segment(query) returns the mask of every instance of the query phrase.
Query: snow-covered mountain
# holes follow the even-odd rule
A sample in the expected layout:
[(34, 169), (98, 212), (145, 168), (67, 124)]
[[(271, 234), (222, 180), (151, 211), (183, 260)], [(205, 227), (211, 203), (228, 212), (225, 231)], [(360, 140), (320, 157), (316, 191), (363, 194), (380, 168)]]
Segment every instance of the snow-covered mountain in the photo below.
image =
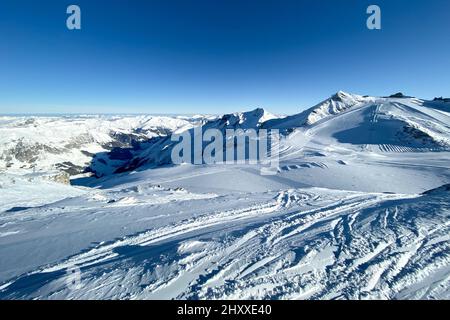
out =
[(378, 149), (382, 151), (394, 150), (399, 151), (406, 150), (415, 151), (436, 149), (445, 150), (450, 147), (450, 104), (439, 110), (433, 102), (410, 98), (381, 98), (348, 94), (343, 92), (339, 92), (330, 98), (319, 104), (299, 114), (282, 119), (278, 119), (266, 122), (262, 127), (269, 128), (277, 128), (291, 130), (295, 128), (302, 128), (307, 129), (310, 135), (326, 144), (335, 145), (344, 144), (355, 147), (366, 147), (370, 149)]
[(391, 151), (403, 152), (407, 150), (413, 152), (428, 150), (448, 150), (450, 146), (450, 114), (430, 107), (426, 101), (410, 98), (384, 98), (378, 99), (366, 98), (364, 102), (339, 112), (337, 117), (325, 116), (314, 122), (309, 127), (316, 138), (321, 139), (323, 143), (352, 145), (353, 146), (366, 148), (370, 150)]
[(131, 148), (138, 149), (140, 144), (155, 137), (166, 136), (177, 130), (186, 130), (203, 121), (203, 117), (188, 118), (184, 117), (136, 116), (86, 116), (43, 117), (39, 116), (31, 117), (0, 117), (0, 169), (11, 171), (17, 171), (31, 169), (38, 172), (56, 170), (66, 172), (71, 175), (82, 173), (88, 168), (93, 157), (97, 154), (104, 152), (113, 152), (123, 148)]
[[(286, 117), (277, 117), (262, 109), (256, 109), (250, 112), (227, 114), (218, 119), (206, 122), (203, 126), (204, 130), (212, 128), (220, 130), (224, 133), (226, 129), (279, 129), (286, 137), (280, 148), (289, 151), (283, 153), (283, 157), (288, 157), (290, 152), (295, 158), (305, 147), (303, 141), (299, 141), (298, 133), (300, 132), (311, 140), (310, 146), (318, 145), (380, 152), (417, 152), (443, 150), (450, 150), (450, 106), (442, 103), (440, 109), (436, 107), (437, 103), (413, 98), (393, 97), (381, 98), (349, 94), (341, 91), (317, 105), (298, 114)], [(170, 136), (157, 139), (148, 147), (129, 154), (131, 159), (127, 159), (121, 163), (112, 163), (114, 170), (108, 172), (123, 172), (129, 170), (134, 170), (142, 166), (155, 166), (171, 164), (171, 151), (176, 142), (171, 142)], [(103, 166), (93, 168), (102, 175), (109, 170), (106, 158)]]
[(279, 129), (287, 138), (281, 149), (288, 149), (295, 155), (306, 146), (296, 138), (297, 132), (307, 135), (309, 140), (318, 144), (335, 146), (341, 148), (364, 149), (368, 151), (393, 152), (421, 152), (427, 150), (448, 150), (450, 146), (449, 130), (449, 103), (442, 99), (428, 101), (398, 96), (381, 98), (349, 94), (341, 91), (317, 105), (298, 114), (285, 117), (278, 117), (260, 108), (247, 112), (227, 114), (217, 118), (197, 117), (156, 117), (148, 116), (126, 117), (85, 116), (71, 117), (0, 117), (1, 146), (0, 153), (0, 166), (9, 171), (16, 169), (32, 169), (39, 172), (53, 169), (73, 175), (85, 172), (94, 172), (98, 177), (119, 172), (134, 170), (143, 166), (159, 166), (171, 163), (171, 150), (175, 143), (170, 140), (170, 134), (192, 129), (195, 126), (203, 125), (204, 130), (212, 128), (225, 132), (226, 129)]
[[(143, 166), (151, 167), (167, 165), (172, 163), (171, 155), (172, 149), (177, 142), (171, 141), (171, 136), (167, 136), (157, 138), (147, 144), (140, 150), (130, 152), (130, 158), (120, 162), (112, 162), (107, 160), (111, 158), (108, 154), (100, 166), (96, 161), (91, 168), (95, 172), (97, 176), (102, 176), (106, 173), (119, 173), (137, 169)], [(239, 112), (231, 114), (226, 114), (218, 118), (203, 122), (201, 132), (196, 132), (193, 127), (189, 129), (191, 138), (195, 140), (198, 135), (202, 135), (207, 129), (216, 129), (221, 131), (224, 137), (227, 129), (241, 130), (252, 129), (260, 129), (268, 120), (278, 118), (260, 107), (251, 111), (245, 112)], [(184, 130), (178, 130), (174, 133), (180, 133)], [(112, 166), (115, 170), (110, 170)]]
[(318, 104), (300, 113), (281, 119), (270, 121), (266, 124), (266, 127), (271, 128), (290, 129), (314, 124), (320, 120), (335, 115), (337, 115), (352, 108), (356, 108), (375, 100), (377, 98), (363, 97), (358, 95), (346, 93), (340, 90), (338, 93)]
[[(210, 118), (204, 117), (51, 117), (3, 117), (0, 121), (3, 169), (0, 177), (0, 299), (175, 299), (440, 299), (450, 299), (450, 102), (443, 98), (427, 101), (398, 94), (387, 97), (369, 97), (339, 92), (317, 105), (290, 117), (275, 116), (262, 109)], [(276, 175), (260, 175), (260, 164), (171, 165), (170, 152), (174, 145), (170, 134), (193, 130), (201, 123), (205, 129), (279, 129), (283, 136), (279, 144), (280, 158)], [(69, 161), (83, 171), (93, 171), (97, 177), (72, 176), (72, 185), (61, 185), (51, 172), (68, 168), (58, 166)]]

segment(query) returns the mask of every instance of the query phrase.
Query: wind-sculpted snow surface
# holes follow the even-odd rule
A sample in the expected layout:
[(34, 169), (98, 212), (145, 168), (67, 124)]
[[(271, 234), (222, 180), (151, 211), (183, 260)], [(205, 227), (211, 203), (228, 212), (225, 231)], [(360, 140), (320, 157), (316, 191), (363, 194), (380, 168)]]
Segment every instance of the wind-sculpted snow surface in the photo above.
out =
[[(154, 298), (209, 299), (213, 298), (236, 299), (300, 299), (449, 298), (450, 265), (449, 218), (450, 210), (449, 191), (412, 196), (395, 194), (369, 194), (312, 188), (308, 189), (282, 191), (263, 201), (247, 206), (239, 206), (239, 202), (225, 197), (229, 207), (240, 207), (235, 209), (213, 211), (196, 217), (183, 219), (92, 247), (57, 263), (42, 267), (12, 279), (1, 287), (0, 298), (29, 298), (59, 299), (64, 298), (102, 298), (150, 299)], [(79, 288), (67, 287), (67, 271), (78, 267), (82, 273)], [(208, 200), (208, 205), (214, 206), (221, 197)]]

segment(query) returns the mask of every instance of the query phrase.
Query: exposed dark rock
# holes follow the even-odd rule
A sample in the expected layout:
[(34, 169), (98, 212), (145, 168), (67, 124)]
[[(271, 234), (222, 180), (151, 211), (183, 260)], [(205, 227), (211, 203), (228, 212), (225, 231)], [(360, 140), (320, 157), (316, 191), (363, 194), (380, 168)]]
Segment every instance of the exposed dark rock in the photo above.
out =
[(450, 98), (437, 97), (432, 100), (434, 101), (441, 102), (450, 103)]
[(402, 92), (398, 92), (398, 93), (393, 94), (387, 97), (384, 98), (413, 98), (412, 96), (408, 96), (403, 94)]
[(91, 158), (95, 156), (95, 154), (89, 152), (84, 150), (81, 150), (81, 153), (86, 156), (88, 157), (92, 157)]
[(24, 143), (23, 139), (19, 139), (15, 145), (11, 148), (4, 151), (1, 157), (7, 161), (10, 161), (15, 158), (18, 161), (30, 164), (38, 160), (38, 155), (43, 152), (55, 154), (60, 154), (61, 152), (59, 149), (50, 147), (44, 144), (36, 143), (29, 145)]
[(403, 93), (399, 92), (394, 94), (393, 94), (388, 97), (392, 98), (405, 98), (405, 95)]
[(72, 176), (73, 175), (81, 174), (81, 173), (85, 172), (85, 167), (78, 166), (74, 164), (71, 162), (62, 162), (64, 163), (60, 163), (56, 164), (56, 167), (60, 170), (65, 172)]

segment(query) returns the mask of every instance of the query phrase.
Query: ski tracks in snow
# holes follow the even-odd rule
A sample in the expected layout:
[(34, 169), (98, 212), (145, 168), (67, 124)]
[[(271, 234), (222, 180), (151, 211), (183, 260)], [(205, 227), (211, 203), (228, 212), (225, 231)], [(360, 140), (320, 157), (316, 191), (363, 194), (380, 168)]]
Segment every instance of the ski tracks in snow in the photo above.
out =
[[(368, 194), (352, 192), (333, 192), (329, 190), (313, 188), (302, 190), (292, 189), (280, 192), (270, 201), (244, 208), (212, 213), (100, 245), (72, 257), (53, 266), (46, 267), (16, 279), (0, 290), (0, 297), (9, 298), (31, 297), (48, 298), (145, 298), (149, 299), (192, 298), (209, 299), (213, 298), (236, 299), (272, 298), (278, 299), (383, 298), (417, 295), (442, 295), (443, 282), (428, 284), (436, 273), (449, 274), (448, 237), (448, 211), (423, 219), (410, 216), (409, 205), (415, 205), (417, 196), (390, 194)], [(75, 267), (81, 269), (83, 290), (70, 290), (65, 284), (65, 271)], [(418, 285), (417, 290), (407, 291), (411, 284)], [(24, 283), (32, 283), (27, 287), (18, 286)]]

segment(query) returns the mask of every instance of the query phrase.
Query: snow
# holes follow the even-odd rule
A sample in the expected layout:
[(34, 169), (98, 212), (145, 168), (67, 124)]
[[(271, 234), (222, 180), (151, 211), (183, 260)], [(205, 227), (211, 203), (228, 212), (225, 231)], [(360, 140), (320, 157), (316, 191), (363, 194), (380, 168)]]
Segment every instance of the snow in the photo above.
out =
[(82, 188), (74, 188), (74, 187), (46, 180), (33, 175), (29, 176), (16, 175), (7, 173), (0, 173), (0, 191), (1, 193), (0, 212), (11, 211), (17, 210), (21, 208), (32, 207), (36, 207), (74, 196), (78, 196), (87, 192)]
[[(0, 117), (0, 168), (14, 169), (18, 170), (33, 168), (44, 171), (54, 169), (58, 163), (69, 162), (78, 166), (86, 166), (93, 158), (88, 155), (107, 151), (107, 145), (118, 141), (116, 135), (121, 134), (128, 135), (137, 139), (148, 139), (159, 136), (158, 131), (165, 131), (171, 132), (178, 130), (185, 130), (191, 128), (194, 124), (203, 119), (196, 119), (188, 120), (175, 117), (153, 116), (99, 116), (27, 117)], [(36, 151), (31, 158), (26, 161), (26, 151), (35, 148)], [(18, 153), (23, 150), (25, 155), (20, 158)]]
[[(295, 116), (277, 117), (262, 109), (216, 117), (155, 117), (146, 116), (29, 118), (1, 117), (0, 124), (2, 151), (18, 139), (57, 148), (76, 137), (78, 144), (69, 150), (54, 156), (44, 149), (38, 150), (40, 157), (33, 168), (17, 160), (0, 174), (0, 299), (446, 299), (450, 298), (450, 169), (450, 114), (443, 103), (409, 98), (390, 98), (368, 97), (339, 92), (318, 105)], [(148, 159), (165, 159), (163, 149), (171, 146), (161, 137), (176, 131), (189, 130), (200, 123), (222, 130), (226, 128), (277, 128), (285, 130), (280, 145), (280, 161), (277, 176), (261, 176), (259, 165), (157, 165)], [(111, 131), (129, 134), (154, 127), (167, 128), (168, 132), (146, 132), (159, 142), (133, 152), (133, 158), (147, 161), (129, 171), (114, 174), (112, 169), (100, 178), (73, 176), (71, 185), (57, 183), (46, 178), (55, 168), (56, 163), (74, 158), (90, 145), (93, 153), (106, 152), (101, 144), (111, 139)], [(69, 270), (80, 270), (80, 286), (68, 286)], [(84, 135), (88, 142), (79, 143), (79, 137)]]

